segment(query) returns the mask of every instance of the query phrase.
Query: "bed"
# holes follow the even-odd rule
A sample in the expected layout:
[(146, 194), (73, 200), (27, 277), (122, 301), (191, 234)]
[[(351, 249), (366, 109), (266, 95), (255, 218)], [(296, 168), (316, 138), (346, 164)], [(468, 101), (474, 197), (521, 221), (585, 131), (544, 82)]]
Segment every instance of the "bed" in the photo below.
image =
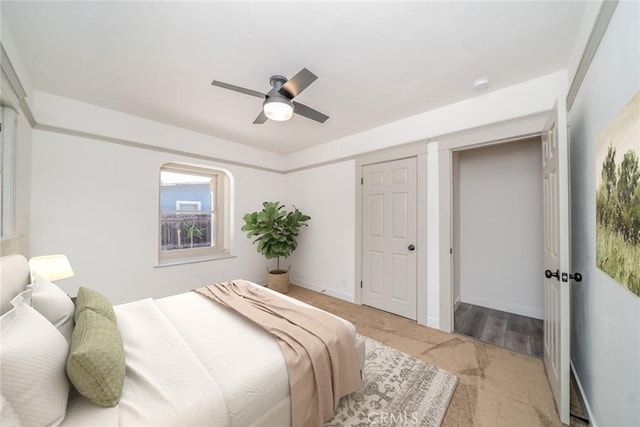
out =
[[(286, 366), (280, 347), (274, 337), (250, 321), (195, 292), (188, 292), (165, 298), (141, 300), (113, 307), (124, 346), (126, 372), (120, 400), (115, 407), (100, 407), (77, 393), (70, 394), (60, 426), (174, 425), (251, 426), (291, 426), (290, 392)], [(9, 346), (4, 342), (7, 318), (13, 310), (10, 301), (27, 287), (30, 281), (30, 273), (26, 259), (18, 254), (0, 258), (1, 296), (3, 347)], [(356, 337), (354, 325), (340, 318), (350, 332), (361, 369), (364, 363), (364, 342)], [(5, 384), (3, 384), (3, 417), (8, 416), (6, 408)], [(3, 382), (8, 381), (9, 367), (3, 366)], [(285, 295), (277, 295), (282, 298), (306, 305)], [(60, 339), (56, 341), (47, 347), (60, 346)]]

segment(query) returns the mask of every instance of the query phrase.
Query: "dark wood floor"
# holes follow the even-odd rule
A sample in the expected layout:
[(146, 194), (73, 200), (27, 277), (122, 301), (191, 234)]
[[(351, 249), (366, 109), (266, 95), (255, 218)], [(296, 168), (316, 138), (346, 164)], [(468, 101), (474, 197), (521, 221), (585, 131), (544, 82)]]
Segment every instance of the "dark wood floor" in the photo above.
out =
[(536, 319), (460, 302), (455, 312), (454, 323), (454, 332), (475, 338), (479, 340), (518, 352), (539, 358), (543, 357), (543, 320)]

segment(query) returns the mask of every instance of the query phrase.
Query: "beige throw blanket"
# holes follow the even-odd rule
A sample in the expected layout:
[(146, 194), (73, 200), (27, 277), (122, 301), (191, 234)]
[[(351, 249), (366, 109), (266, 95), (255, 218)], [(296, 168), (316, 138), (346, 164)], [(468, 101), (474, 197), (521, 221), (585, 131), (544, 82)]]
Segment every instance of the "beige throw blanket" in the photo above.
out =
[(241, 279), (196, 289), (194, 290), (230, 308), (259, 325), (276, 337), (284, 355), (287, 367), (291, 393), (291, 414), (293, 426), (320, 426), (333, 417), (340, 398), (359, 389), (361, 384), (359, 369), (353, 338), (344, 324), (336, 318), (324, 312), (299, 305), (273, 295)]

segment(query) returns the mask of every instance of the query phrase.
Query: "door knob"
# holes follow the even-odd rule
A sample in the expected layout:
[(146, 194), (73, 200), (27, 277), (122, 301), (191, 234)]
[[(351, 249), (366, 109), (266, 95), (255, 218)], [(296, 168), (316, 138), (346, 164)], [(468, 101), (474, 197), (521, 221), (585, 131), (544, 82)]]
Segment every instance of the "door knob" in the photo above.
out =
[(554, 277), (557, 279), (555, 280), (559, 280), (559, 270), (554, 271), (556, 272), (551, 272), (551, 270), (547, 270), (549, 269), (545, 270), (545, 277), (549, 279), (552, 277)]
[(411, 243), (408, 247), (409, 252), (410, 251), (414, 251), (415, 250), (415, 246), (412, 244)]

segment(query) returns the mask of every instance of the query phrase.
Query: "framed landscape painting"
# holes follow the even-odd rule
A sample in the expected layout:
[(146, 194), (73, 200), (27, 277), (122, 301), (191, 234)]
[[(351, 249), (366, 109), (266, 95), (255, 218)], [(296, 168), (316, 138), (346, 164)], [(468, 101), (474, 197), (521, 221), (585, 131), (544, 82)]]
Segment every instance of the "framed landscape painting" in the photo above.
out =
[(640, 94), (639, 91), (623, 108), (603, 132), (599, 135), (596, 146), (596, 266), (620, 284), (636, 295), (640, 296)]

